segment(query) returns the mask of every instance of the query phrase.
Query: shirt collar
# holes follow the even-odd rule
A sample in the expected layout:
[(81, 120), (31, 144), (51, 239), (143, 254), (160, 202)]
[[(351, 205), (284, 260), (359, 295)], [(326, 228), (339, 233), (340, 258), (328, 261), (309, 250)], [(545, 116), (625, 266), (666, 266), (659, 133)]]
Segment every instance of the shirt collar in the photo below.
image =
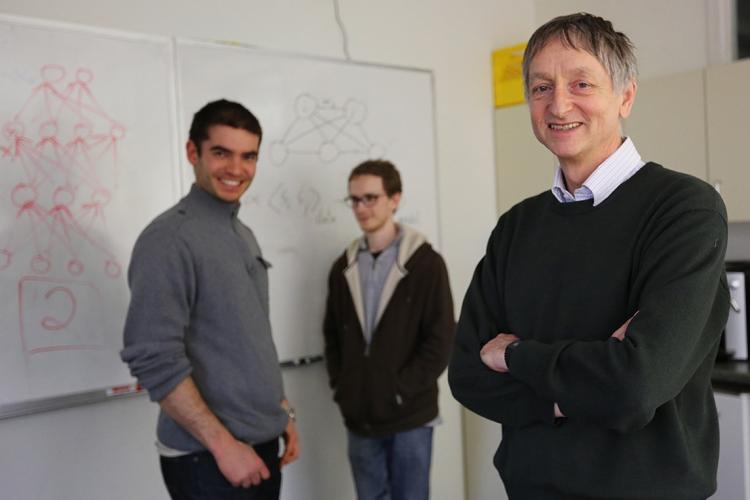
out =
[(194, 183), (191, 187), (189, 194), (184, 198), (184, 202), (189, 206), (196, 206), (208, 213), (214, 214), (221, 217), (228, 216), (232, 218), (236, 218), (240, 208), (240, 202), (230, 203), (226, 202), (219, 199), (198, 186)]
[[(397, 234), (393, 241), (382, 250), (381, 253), (392, 248), (394, 248), (400, 244), (400, 242), (403, 238), (403, 232), (397, 224)], [(365, 235), (363, 235), (360, 240), (358, 250), (359, 248), (359, 252), (370, 252), (367, 244), (367, 240)]]
[(586, 179), (581, 187), (571, 194), (566, 188), (562, 171), (560, 167), (556, 168), (552, 189), (552, 193), (559, 202), (564, 203), (593, 199), (593, 205), (595, 206), (601, 203), (614, 192), (616, 188), (632, 176), (645, 164), (632, 141), (628, 136), (618, 149), (596, 168), (592, 174)]

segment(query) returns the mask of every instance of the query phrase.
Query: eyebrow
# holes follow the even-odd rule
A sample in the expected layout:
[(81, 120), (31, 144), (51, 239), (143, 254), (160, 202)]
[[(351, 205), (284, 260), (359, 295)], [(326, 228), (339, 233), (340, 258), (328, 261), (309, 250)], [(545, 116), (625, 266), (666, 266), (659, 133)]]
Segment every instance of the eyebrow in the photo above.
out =
[[(585, 67), (578, 67), (571, 72), (576, 76), (591, 76), (592, 73), (589, 68)], [(530, 79), (534, 79), (551, 80), (553, 79), (551, 75), (547, 73), (543, 72), (532, 72), (530, 75)]]
[[(210, 147), (210, 151), (215, 152), (235, 153), (234, 151), (224, 146), (220, 145), (214, 145)], [(259, 151), (255, 150), (249, 150), (239, 153), (243, 156), (257, 156)]]
[(361, 198), (369, 196), (380, 196), (383, 194), (379, 193), (372, 193), (368, 192), (361, 195), (355, 195), (350, 193), (349, 196), (352, 197), (357, 198)]

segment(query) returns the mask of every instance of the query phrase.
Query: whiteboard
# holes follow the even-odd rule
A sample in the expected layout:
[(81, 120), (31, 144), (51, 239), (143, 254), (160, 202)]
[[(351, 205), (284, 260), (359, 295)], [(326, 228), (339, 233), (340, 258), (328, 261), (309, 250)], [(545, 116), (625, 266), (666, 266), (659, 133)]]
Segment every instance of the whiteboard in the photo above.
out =
[(128, 295), (126, 271), (134, 241), (147, 222), (178, 200), (179, 184), (174, 135), (175, 112), (172, 44), (169, 38), (140, 36), (4, 16), (0, 20), (0, 172), (0, 415), (7, 416), (29, 408), (55, 406), (54, 400), (75, 400), (133, 383), (126, 366), (119, 360)]
[[(192, 115), (206, 103), (222, 97), (245, 104), (259, 119), (264, 130), (255, 180), (243, 198), (240, 218), (254, 231), (266, 258), (273, 265), (269, 272), (272, 330), (281, 361), (318, 356), (323, 352), (322, 325), (329, 269), (346, 245), (361, 234), (349, 208), (342, 202), (347, 194), (347, 180), (350, 169), (367, 158), (384, 158), (393, 162), (401, 172), (404, 191), (397, 219), (422, 231), (435, 246), (438, 241), (438, 213), (432, 75), (429, 71), (359, 64), (285, 54), (249, 48), (178, 39), (176, 43), (177, 74), (179, 85), (180, 137), (187, 137)], [(184, 185), (189, 186), (193, 179), (192, 167), (182, 158)]]

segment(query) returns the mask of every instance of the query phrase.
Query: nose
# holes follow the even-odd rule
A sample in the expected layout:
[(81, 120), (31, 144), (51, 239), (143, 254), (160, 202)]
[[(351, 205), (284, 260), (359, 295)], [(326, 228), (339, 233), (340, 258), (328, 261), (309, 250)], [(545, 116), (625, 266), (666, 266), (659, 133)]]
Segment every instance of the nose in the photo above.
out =
[(227, 164), (227, 170), (229, 174), (235, 175), (239, 175), (242, 173), (243, 165), (243, 160), (240, 156), (236, 155), (231, 157)]
[(548, 108), (551, 113), (555, 116), (560, 117), (564, 116), (571, 109), (572, 105), (568, 90), (563, 86), (556, 86), (551, 97), (551, 101)]

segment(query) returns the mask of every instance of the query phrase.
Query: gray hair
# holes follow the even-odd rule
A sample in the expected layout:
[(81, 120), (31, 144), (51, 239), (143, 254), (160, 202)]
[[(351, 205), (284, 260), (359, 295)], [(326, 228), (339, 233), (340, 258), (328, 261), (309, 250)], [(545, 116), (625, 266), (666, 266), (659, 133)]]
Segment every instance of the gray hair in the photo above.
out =
[(557, 17), (549, 21), (537, 29), (530, 38), (524, 53), (523, 64), (523, 76), (525, 92), (528, 96), (529, 84), (529, 70), (531, 61), (551, 40), (558, 39), (566, 47), (586, 51), (595, 57), (607, 71), (611, 79), (615, 91), (621, 92), (629, 82), (636, 80), (637, 76), (637, 64), (634, 52), (634, 46), (630, 40), (625, 34), (615, 31), (611, 22), (600, 17), (585, 13), (578, 13), (569, 15)]

